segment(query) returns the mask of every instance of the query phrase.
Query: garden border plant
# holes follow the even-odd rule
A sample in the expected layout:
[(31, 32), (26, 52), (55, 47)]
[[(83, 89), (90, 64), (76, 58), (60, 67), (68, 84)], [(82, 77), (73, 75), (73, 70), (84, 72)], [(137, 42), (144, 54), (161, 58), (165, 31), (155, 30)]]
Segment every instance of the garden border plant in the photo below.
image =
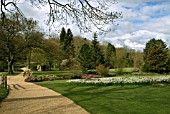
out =
[(80, 79), (70, 80), (66, 82), (73, 84), (77, 84), (82, 85), (80, 84), (87, 85), (146, 85), (150, 84), (165, 83), (170, 84), (170, 76), (146, 76), (148, 77), (144, 76), (134, 76), (130, 77), (115, 77), (103, 78), (99, 78), (95, 79), (97, 78), (85, 79)]
[(2, 86), (0, 83), (0, 102), (4, 100), (2, 99), (5, 99), (9, 93), (9, 89), (7, 89), (3, 87)]

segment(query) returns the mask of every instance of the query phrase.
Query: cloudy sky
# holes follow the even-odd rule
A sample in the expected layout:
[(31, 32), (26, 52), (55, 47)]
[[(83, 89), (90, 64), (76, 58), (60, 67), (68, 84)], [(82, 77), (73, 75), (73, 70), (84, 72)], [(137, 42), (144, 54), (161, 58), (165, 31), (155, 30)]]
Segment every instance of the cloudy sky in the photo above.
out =
[[(122, 12), (123, 16), (124, 17), (115, 22), (119, 25), (117, 26), (113, 25), (112, 27), (111, 25), (112, 30), (111, 32), (98, 36), (100, 42), (109, 42), (113, 44), (117, 47), (121, 47), (125, 46), (134, 49), (142, 51), (145, 46), (146, 43), (152, 38), (158, 39), (162, 39), (169, 47), (170, 43), (170, 0), (116, 0), (119, 2), (118, 3), (111, 7), (116, 11)], [(43, 8), (39, 9), (30, 5), (26, 5), (22, 2), (19, 6), (27, 17), (32, 17), (37, 20), (39, 21), (40, 26), (46, 30), (46, 25), (44, 24), (47, 17), (44, 13), (48, 11), (48, 8)], [(92, 39), (92, 33), (80, 33), (78, 29), (75, 29), (76, 27), (72, 25), (68, 26), (72, 29), (74, 35), (80, 35), (87, 38)]]

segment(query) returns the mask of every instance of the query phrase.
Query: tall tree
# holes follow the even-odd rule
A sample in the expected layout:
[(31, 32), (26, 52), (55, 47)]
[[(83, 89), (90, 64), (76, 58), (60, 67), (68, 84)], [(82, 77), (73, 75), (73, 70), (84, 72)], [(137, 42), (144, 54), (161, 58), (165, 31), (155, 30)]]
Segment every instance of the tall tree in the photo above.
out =
[(87, 44), (83, 44), (81, 48), (78, 56), (78, 60), (80, 64), (82, 67), (82, 68), (86, 69), (90, 69), (93, 68), (93, 61), (94, 63), (92, 56), (92, 52), (91, 47)]
[(144, 66), (144, 70), (154, 72), (162, 73), (167, 71), (168, 65), (168, 50), (165, 43), (161, 40), (157, 40), (153, 38), (154, 39), (152, 39), (147, 43), (145, 48), (144, 51), (144, 60), (145, 64)]
[(13, 65), (16, 59), (23, 51), (25, 49), (32, 45), (32, 42), (36, 41), (39, 38), (27, 37), (26, 38), (25, 33), (27, 25), (26, 23), (25, 25), (25, 21), (21, 20), (19, 15), (17, 13), (13, 15), (10, 15), (7, 17), (2, 21), (0, 21), (1, 26), (0, 27), (0, 51), (1, 49), (7, 58), (8, 64), (8, 73), (11, 74), (13, 73)]
[(10, 16), (2, 21), (6, 22), (4, 24), (1, 20), (0, 23), (1, 23), (0, 30), (0, 48), (4, 53), (7, 58), (8, 64), (8, 73), (11, 74), (13, 73), (13, 66), (15, 58), (16, 57), (18, 53), (22, 51), (22, 48), (25, 48), (24, 42), (25, 43), (24, 39), (21, 34), (23, 29), (24, 29), (24, 27), (22, 23), (22, 21), (21, 23), (17, 14), (13, 14), (15, 15)]
[(144, 64), (143, 59), (143, 52), (135, 52), (133, 53), (134, 67), (137, 68), (141, 69), (143, 64)]
[(134, 61), (131, 53), (133, 52), (129, 51), (126, 53), (126, 55), (124, 59), (125, 61), (126, 67), (133, 67), (134, 65)]
[(32, 19), (27, 19), (25, 23), (24, 22), (25, 26), (25, 30), (22, 32), (24, 32), (24, 36), (28, 43), (27, 49), (28, 53), (27, 55), (28, 63), (28, 68), (32, 67), (31, 66), (31, 57), (32, 47), (37, 47), (41, 44), (38, 43), (42, 42), (40, 40), (43, 36), (44, 35), (36, 30), (37, 25), (37, 21), (35, 21)]
[(63, 26), (60, 34), (60, 43), (63, 45), (65, 39), (66, 33), (66, 31), (64, 27)]
[(115, 45), (113, 45), (110, 43), (109, 42), (106, 49), (105, 58), (105, 66), (108, 67), (114, 67), (114, 62), (116, 55), (116, 50), (114, 46)]
[(73, 39), (73, 35), (70, 28), (69, 30), (68, 28), (67, 32), (65, 32), (65, 28), (62, 28), (62, 30), (60, 34), (60, 42), (64, 52), (65, 52), (64, 56), (65, 54), (65, 59), (69, 59), (74, 57), (74, 48)]
[(47, 62), (49, 66), (49, 70), (52, 70), (52, 66), (56, 64), (57, 63), (59, 62), (57, 61), (61, 61), (61, 57), (62, 59), (61, 54), (62, 54), (58, 40), (54, 38), (48, 38), (50, 39), (46, 39), (42, 49), (43, 49), (45, 53), (44, 57), (46, 58), (46, 62)]
[(66, 37), (64, 43), (64, 48), (67, 54), (68, 54), (68, 59), (69, 57), (73, 58), (74, 56), (74, 48), (73, 39), (73, 35), (71, 29), (68, 29), (67, 32)]
[[(61, 0), (29, 0), (31, 4), (34, 6), (41, 7), (41, 8), (45, 6), (49, 8), (50, 9), (48, 14), (49, 18), (48, 22), (49, 24), (53, 24), (55, 22), (60, 22), (61, 25), (65, 25), (73, 23), (77, 24), (80, 30), (85, 31), (91, 31), (94, 27), (102, 31), (109, 31), (111, 28), (106, 27), (107, 24), (114, 24), (115, 20), (122, 17), (122, 13), (118, 13), (118, 12), (111, 10), (114, 8), (111, 8), (113, 4), (117, 3), (116, 0), (70, 0), (62, 2)], [(6, 15), (6, 12), (10, 12), (16, 11), (20, 13), (22, 15), (24, 15), (20, 9), (19, 10), (18, 3), (22, 0), (1, 0), (0, 7), (1, 18), (4, 19), (5, 19)], [(24, 0), (27, 1), (29, 1), (28, 0)]]
[(104, 64), (104, 57), (102, 52), (99, 46), (99, 42), (97, 40), (97, 35), (98, 34), (94, 33), (93, 38), (94, 38), (92, 42), (92, 55), (91, 55), (94, 61), (93, 68), (95, 68), (100, 64)]
[(90, 45), (91, 44), (90, 40), (87, 39), (80, 36), (75, 36), (73, 37), (74, 45), (75, 49), (74, 47), (75, 55), (74, 53), (75, 57), (76, 58), (77, 58), (79, 54), (79, 52), (83, 44), (89, 44)]

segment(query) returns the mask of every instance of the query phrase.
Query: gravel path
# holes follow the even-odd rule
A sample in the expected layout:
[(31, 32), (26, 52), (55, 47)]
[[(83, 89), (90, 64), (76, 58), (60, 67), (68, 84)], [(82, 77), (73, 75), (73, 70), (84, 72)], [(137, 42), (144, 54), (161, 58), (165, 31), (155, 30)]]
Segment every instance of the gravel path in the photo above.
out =
[(21, 74), (20, 74), (16, 76), (12, 76), (8, 77), (8, 82), (10, 90), (10, 92), (8, 96), (0, 105), (0, 114), (88, 114), (88, 112), (81, 107), (75, 104), (74, 102), (58, 93), (55, 92), (49, 89), (30, 83), (24, 82), (24, 79), (21, 72)]

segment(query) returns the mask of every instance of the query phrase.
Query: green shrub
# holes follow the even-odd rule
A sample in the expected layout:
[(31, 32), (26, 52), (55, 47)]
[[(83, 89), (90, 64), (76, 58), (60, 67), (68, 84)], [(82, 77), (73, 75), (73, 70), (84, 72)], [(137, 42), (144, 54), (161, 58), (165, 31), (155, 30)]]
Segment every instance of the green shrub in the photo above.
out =
[(1, 86), (0, 84), (0, 102), (8, 95), (9, 91), (9, 90), (2, 87)]
[(0, 72), (4, 72), (6, 68), (7, 69), (8, 68), (7, 63), (3, 61), (0, 61)]
[(124, 74), (123, 69), (124, 68), (117, 68), (116, 71), (116, 75), (123, 75)]
[(106, 68), (104, 65), (100, 64), (100, 65), (96, 67), (96, 71), (97, 71), (99, 75), (107, 77), (105, 76), (108, 76), (109, 72), (109, 67)]
[(86, 68), (82, 68), (82, 72), (85, 74), (87, 74), (88, 73), (88, 69)]

